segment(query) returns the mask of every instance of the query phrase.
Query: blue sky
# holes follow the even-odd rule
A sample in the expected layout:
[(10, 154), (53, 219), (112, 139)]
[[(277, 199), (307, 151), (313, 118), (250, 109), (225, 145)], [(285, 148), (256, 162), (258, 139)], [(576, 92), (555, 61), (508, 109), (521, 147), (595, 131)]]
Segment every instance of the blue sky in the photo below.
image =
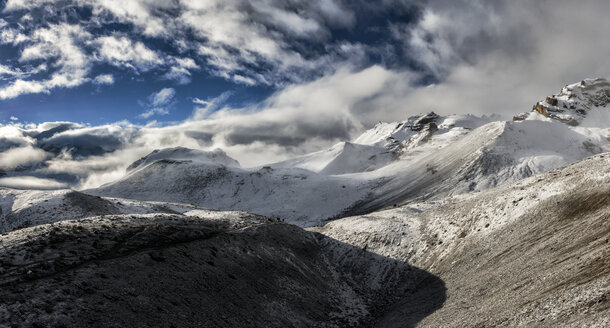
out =
[[(39, 123), (47, 121), (64, 120), (101, 124), (125, 120), (140, 124), (153, 120), (160, 122), (175, 122), (188, 119), (196, 106), (192, 101), (196, 98), (206, 100), (225, 94), (222, 106), (247, 107), (260, 102), (273, 93), (292, 84), (303, 83), (331, 74), (339, 67), (348, 66), (360, 70), (377, 64), (396, 69), (424, 70), (406, 54), (400, 30), (419, 21), (423, 7), (419, 1), (386, 1), (376, 4), (365, 1), (206, 1), (178, 1), (171, 4), (164, 1), (92, 1), (2, 0), (0, 4), (2, 11), (0, 15), (0, 121), (10, 121), (9, 117), (18, 117), (19, 121)], [(146, 102), (156, 93), (169, 87), (174, 90), (172, 99), (151, 111), (153, 105)], [(53, 77), (58, 75), (70, 81), (53, 82)], [(433, 80), (435, 76), (423, 74), (421, 80)]]

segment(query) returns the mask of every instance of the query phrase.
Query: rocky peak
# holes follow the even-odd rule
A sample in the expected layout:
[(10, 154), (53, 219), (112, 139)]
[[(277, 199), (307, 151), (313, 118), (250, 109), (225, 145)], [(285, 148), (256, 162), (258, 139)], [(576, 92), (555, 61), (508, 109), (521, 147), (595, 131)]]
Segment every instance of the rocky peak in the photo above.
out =
[(437, 119), (441, 116), (433, 112), (429, 112), (429, 113), (421, 115), (414, 120), (411, 125), (411, 130), (416, 131), (420, 131), (425, 129), (432, 130), (436, 130), (436, 123)]
[[(557, 94), (547, 97), (543, 101), (539, 101), (533, 106), (532, 111), (535, 111), (547, 117), (558, 120), (570, 125), (577, 126), (590, 110), (594, 110), (600, 108), (606, 108), (610, 102), (610, 81), (602, 78), (596, 79), (585, 79), (578, 83), (567, 85)], [(514, 120), (521, 120), (528, 115), (524, 113), (514, 116)]]

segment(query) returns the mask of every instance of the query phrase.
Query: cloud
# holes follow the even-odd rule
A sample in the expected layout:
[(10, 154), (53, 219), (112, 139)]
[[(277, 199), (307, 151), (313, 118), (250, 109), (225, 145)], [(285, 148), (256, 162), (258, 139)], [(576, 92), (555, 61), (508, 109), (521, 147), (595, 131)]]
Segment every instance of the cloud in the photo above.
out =
[(25, 189), (46, 190), (61, 189), (68, 188), (70, 185), (51, 179), (42, 178), (31, 176), (18, 176), (14, 177), (4, 177), (0, 178), (0, 186), (5, 187), (17, 189)]
[(190, 83), (192, 74), (191, 71), (197, 70), (201, 69), (192, 58), (172, 58), (173, 64), (167, 73), (165, 73), (164, 78), (175, 81), (179, 84), (186, 84)]
[(8, 0), (6, 2), (4, 10), (7, 11), (12, 11), (24, 9), (31, 9), (45, 4), (52, 3), (53, 3), (53, 0)]
[(141, 103), (142, 106), (149, 108), (138, 116), (141, 118), (146, 119), (154, 115), (165, 115), (169, 114), (170, 109), (175, 103), (174, 99), (175, 93), (175, 89), (171, 88), (164, 88), (159, 91), (150, 95), (146, 103)]
[(28, 71), (22, 71), (22, 70), (18, 68), (14, 68), (4, 65), (0, 64), (0, 79), (4, 78), (5, 80), (8, 76), (8, 78), (17, 77), (27, 77), (33, 74), (36, 74), (42, 71), (46, 70), (46, 65), (42, 64)]
[(127, 67), (142, 71), (146, 71), (157, 65), (161, 65), (163, 61), (157, 53), (147, 47), (141, 42), (134, 42), (124, 36), (106, 36), (95, 39), (94, 43), (98, 46), (98, 53), (99, 59), (115, 66), (120, 66)]
[[(32, 169), (18, 173), (9, 173), (55, 179), (76, 188), (90, 188), (120, 178), (129, 164), (155, 149), (178, 146), (206, 150), (221, 148), (245, 166), (253, 166), (286, 159), (292, 156), (322, 149), (340, 141), (349, 139), (364, 129), (363, 123), (370, 119), (368, 113), (361, 111), (362, 102), (377, 103), (382, 111), (387, 96), (386, 89), (396, 93), (395, 86), (405, 77), (378, 66), (358, 71), (348, 67), (340, 68), (336, 73), (314, 81), (292, 86), (278, 92), (263, 103), (245, 107), (232, 108), (225, 103), (232, 94), (227, 92), (210, 99), (193, 98), (193, 102), (196, 107), (192, 118), (176, 125), (163, 126), (149, 125), (141, 126), (124, 123), (111, 124), (100, 126), (85, 126), (56, 121), (29, 127), (21, 125), (0, 127), (0, 135), (13, 135), (12, 141), (6, 143), (9, 149), (31, 148), (47, 154), (47, 158), (33, 158)], [(172, 105), (175, 100), (175, 89), (165, 88), (151, 94), (144, 104), (151, 109)]]
[(231, 91), (226, 91), (218, 96), (207, 100), (203, 100), (198, 98), (193, 98), (193, 103), (197, 105), (193, 111), (192, 120), (200, 120), (206, 118), (210, 115), (215, 111), (221, 108), (221, 106), (235, 93)]
[(155, 107), (150, 109), (149, 109), (139, 115), (138, 117), (145, 119), (155, 115), (167, 115), (169, 114), (169, 110), (166, 108), (159, 107)]
[(114, 83), (114, 76), (111, 74), (100, 74), (93, 79), (93, 84), (98, 85), (110, 85)]
[(28, 164), (40, 162), (48, 157), (48, 154), (44, 151), (40, 149), (35, 148), (31, 146), (25, 146), (27, 147), (13, 148), (8, 150), (0, 153), (0, 170), (4, 171), (8, 171), (13, 170), (18, 167), (28, 165)]
[(17, 118), (19, 117), (11, 116), (8, 118), (12, 121), (18, 121), (19, 119)]
[(150, 104), (153, 106), (165, 106), (171, 103), (172, 100), (175, 95), (175, 90), (172, 88), (164, 88), (159, 91), (150, 95), (149, 98)]
[(0, 124), (0, 152), (7, 150), (14, 147), (20, 147), (30, 145), (35, 143), (35, 139), (25, 134), (18, 124), (12, 124), (4, 126)]
[[(373, 4), (367, 1), (317, 0), (276, 1), (262, 0), (202, 1), (188, 0), (164, 1), (137, 0), (129, 1), (107, 0), (68, 0), (59, 2), (44, 0), (8, 0), (3, 11), (7, 16), (0, 38), (3, 43), (23, 46), (22, 58), (46, 60), (51, 74), (60, 73), (64, 81), (75, 81), (69, 86), (40, 79), (16, 81), (0, 95), (4, 99), (13, 98), (25, 93), (47, 93), (56, 87), (71, 87), (88, 81), (91, 66), (109, 65), (132, 70), (135, 75), (152, 70), (160, 70), (159, 77), (182, 84), (189, 83), (195, 70), (227, 79), (238, 84), (282, 86), (288, 83), (303, 83), (333, 72), (336, 63), (352, 62), (364, 65), (385, 60), (386, 54), (400, 51), (389, 38), (388, 20), (410, 23), (419, 17), (420, 0), (386, 0)], [(58, 72), (50, 59), (42, 56), (53, 49), (39, 42), (37, 31), (50, 26), (78, 26), (86, 35), (68, 35), (75, 47), (68, 48), (66, 53), (86, 54), (86, 62), (81, 63), (79, 75), (66, 75), (64, 71)], [(353, 36), (366, 34), (365, 41), (383, 45), (386, 49), (382, 52), (358, 44), (362, 42)], [(391, 17), (385, 14), (411, 12), (411, 14)], [(71, 71), (75, 71), (78, 65), (71, 65)], [(10, 71), (17, 72), (16, 67), (8, 67)], [(361, 49), (356, 53), (345, 49)]]
[[(0, 88), (0, 99), (9, 99), (17, 97), (23, 94), (36, 93), (47, 93), (51, 90), (59, 87), (70, 88), (80, 85), (88, 80), (86, 76), (90, 68), (89, 62), (86, 55), (81, 48), (83, 42), (92, 36), (79, 25), (71, 25), (65, 24), (54, 24), (47, 27), (34, 30), (29, 36), (27, 44), (21, 52), (19, 62), (24, 63), (41, 60), (52, 61), (57, 70), (49, 75), (47, 80), (24, 80), (23, 76), (15, 75), (17, 79)], [(41, 64), (38, 69), (43, 70), (48, 66)]]
[(459, 0), (436, 0), (430, 2), (423, 19), (415, 28), (407, 31), (402, 36), (406, 50), (414, 50), (422, 65), (434, 72), (437, 78), (433, 86), (413, 90), (402, 100), (405, 106), (422, 110), (435, 110), (442, 113), (499, 113), (508, 117), (517, 112), (527, 111), (539, 99), (556, 92), (564, 85), (577, 82), (587, 77), (610, 77), (610, 63), (603, 54), (610, 52), (610, 44), (601, 42), (610, 28), (610, 22), (604, 17), (610, 6), (607, 1), (588, 1), (585, 5), (564, 0), (549, 2), (505, 1), (490, 2)]

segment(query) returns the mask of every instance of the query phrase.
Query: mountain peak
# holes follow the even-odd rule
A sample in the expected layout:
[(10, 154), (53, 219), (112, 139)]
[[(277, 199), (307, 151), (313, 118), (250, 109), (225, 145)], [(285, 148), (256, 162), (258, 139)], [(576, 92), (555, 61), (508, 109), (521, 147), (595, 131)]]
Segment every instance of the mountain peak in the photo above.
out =
[(150, 153), (131, 164), (127, 169), (128, 172), (138, 169), (160, 160), (173, 160), (184, 161), (184, 160), (219, 164), (232, 167), (239, 167), (239, 163), (235, 160), (227, 155), (223, 150), (219, 149), (211, 151), (206, 151), (191, 149), (183, 147), (172, 147), (174, 148), (156, 149)]
[[(595, 79), (585, 79), (578, 83), (567, 85), (557, 94), (546, 97), (543, 101), (539, 101), (533, 106), (532, 110), (542, 115), (565, 123), (574, 126), (579, 125), (583, 118), (587, 116), (588, 112), (600, 108), (606, 108), (610, 102), (610, 81), (604, 78), (599, 78)], [(514, 117), (514, 120), (523, 120), (528, 114), (522, 113)]]

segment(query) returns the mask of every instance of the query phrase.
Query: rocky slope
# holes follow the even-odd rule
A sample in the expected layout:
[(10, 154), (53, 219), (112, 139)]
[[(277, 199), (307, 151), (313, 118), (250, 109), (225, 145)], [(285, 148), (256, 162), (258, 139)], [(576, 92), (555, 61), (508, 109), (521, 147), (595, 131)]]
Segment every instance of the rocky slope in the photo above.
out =
[(0, 298), (0, 314), (6, 325), (120, 327), (178, 326), (245, 327), (382, 327), (541, 326), (606, 327), (610, 316), (610, 225), (610, 154), (602, 154), (558, 170), (479, 193), (458, 195), (431, 203), (421, 203), (334, 221), (309, 231), (276, 220), (240, 212), (216, 212), (193, 209), (182, 214), (116, 214), (56, 222), (16, 230), (0, 236)]
[[(370, 252), (416, 265), (438, 277), (445, 283), (447, 298), (442, 307), (420, 322), (417, 327), (507, 326), (568, 327), (607, 327), (610, 320), (610, 154), (602, 154), (573, 165), (506, 186), (475, 194), (452, 197), (435, 204), (413, 204), (409, 206), (335, 221), (314, 230), (348, 244), (365, 248)], [(376, 323), (376, 327), (404, 327), (413, 324), (410, 307), (412, 299), (396, 302)]]
[[(511, 122), (456, 115), (442, 117), (431, 112), (394, 123), (381, 123), (350, 142), (340, 143), (329, 149), (261, 167), (243, 168), (221, 150), (206, 152), (178, 147), (158, 150), (133, 163), (120, 181), (82, 192), (69, 190), (43, 191), (0, 189), (0, 327), (74, 327), (173, 327), (443, 327), (482, 326), (605, 327), (610, 325), (610, 144), (609, 82), (598, 79), (570, 85)], [(211, 211), (207, 209), (240, 210), (256, 213)]]
[(192, 205), (167, 202), (145, 202), (135, 200), (94, 196), (71, 190), (59, 190), (53, 191), (0, 189), (0, 233), (4, 233), (19, 229), (60, 221), (84, 218), (102, 215), (123, 214), (144, 214), (157, 213), (184, 214), (201, 208)]
[[(430, 274), (402, 262), (386, 258), (277, 221), (244, 213), (199, 211), (190, 216), (163, 214), (130, 216), (114, 215), (54, 223), (14, 231), (0, 237), (0, 299), (1, 326), (62, 327), (356, 327), (369, 325), (380, 312), (396, 297), (405, 295), (405, 290), (416, 290), (419, 281), (432, 282), (440, 297), (421, 305), (415, 319), (420, 319), (442, 305), (444, 288), (442, 282)], [(333, 260), (338, 252), (348, 255), (339, 262)], [(332, 250), (321, 244), (333, 244)]]

